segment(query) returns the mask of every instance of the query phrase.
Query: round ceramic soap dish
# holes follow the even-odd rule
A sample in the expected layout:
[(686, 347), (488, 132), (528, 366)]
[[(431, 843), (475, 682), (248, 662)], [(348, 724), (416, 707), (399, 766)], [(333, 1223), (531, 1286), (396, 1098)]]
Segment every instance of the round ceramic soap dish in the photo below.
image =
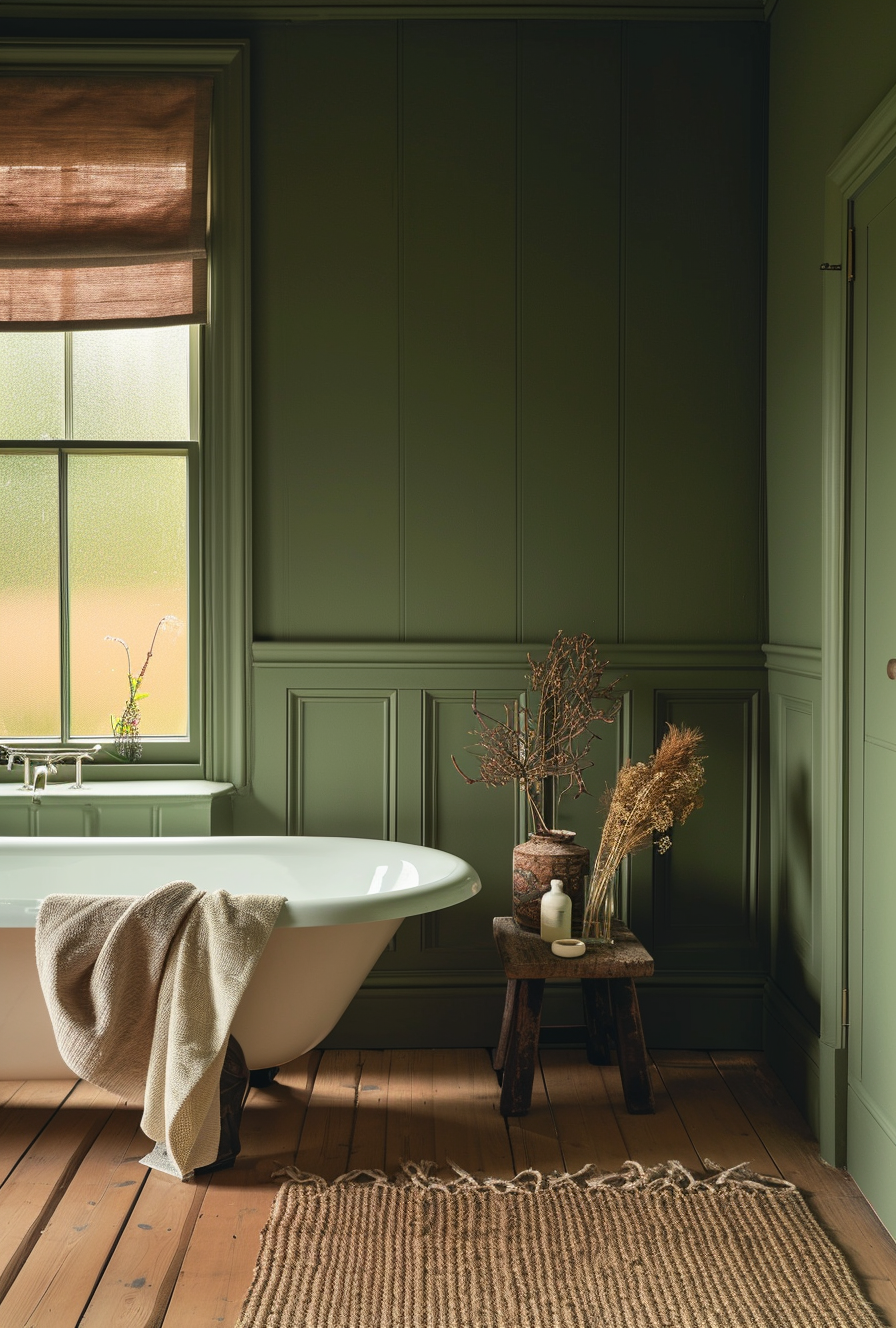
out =
[(563, 958), (578, 958), (585, 954), (586, 948), (585, 941), (578, 939), (563, 939), (553, 941), (551, 945), (552, 953), (557, 956)]

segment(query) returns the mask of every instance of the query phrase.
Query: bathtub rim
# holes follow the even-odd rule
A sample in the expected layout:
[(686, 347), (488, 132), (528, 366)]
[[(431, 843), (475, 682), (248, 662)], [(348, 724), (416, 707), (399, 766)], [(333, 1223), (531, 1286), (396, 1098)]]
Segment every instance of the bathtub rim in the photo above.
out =
[[(261, 850), (306, 842), (310, 844), (328, 843), (402, 849), (424, 854), (444, 866), (444, 874), (425, 884), (396, 891), (302, 900), (286, 900), (275, 927), (312, 927), (354, 922), (379, 921), (416, 916), (472, 898), (482, 889), (479, 875), (466, 861), (446, 851), (401, 841), (366, 839), (357, 837), (268, 835), (264, 836), (196, 836), (66, 837), (0, 836), (0, 869), (2, 873), (4, 855), (16, 852), (53, 858), (72, 852), (85, 855), (140, 849), (162, 854), (178, 845), (219, 850), (237, 846)], [(44, 895), (19, 898), (0, 898), (0, 927), (35, 927), (37, 913), (33, 906), (48, 895), (56, 893), (88, 893), (48, 889)]]

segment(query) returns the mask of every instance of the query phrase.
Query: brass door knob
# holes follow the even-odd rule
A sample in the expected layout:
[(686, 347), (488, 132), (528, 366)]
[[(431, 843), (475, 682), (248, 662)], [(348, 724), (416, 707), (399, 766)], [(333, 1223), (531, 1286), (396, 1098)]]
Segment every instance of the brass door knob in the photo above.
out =
[(887, 667), (887, 676), (892, 680), (896, 680), (896, 658), (888, 660)]

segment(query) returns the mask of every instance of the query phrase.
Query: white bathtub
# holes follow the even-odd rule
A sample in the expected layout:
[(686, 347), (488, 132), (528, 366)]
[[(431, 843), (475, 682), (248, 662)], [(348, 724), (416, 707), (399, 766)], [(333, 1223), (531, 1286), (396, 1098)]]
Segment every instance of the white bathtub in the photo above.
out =
[(34, 928), (41, 898), (52, 893), (141, 895), (174, 879), (188, 880), (204, 890), (227, 889), (231, 894), (264, 893), (287, 897), (278, 922), (238, 1009), (232, 1030), (253, 1070), (282, 1065), (317, 1044), (333, 1028), (404, 918), (445, 907), (477, 894), (481, 881), (468, 864), (444, 852), (396, 842), (353, 839), (266, 836), (183, 838), (0, 838), (0, 1079), (55, 1078), (71, 1075), (57, 1049), (38, 980), (34, 956)]

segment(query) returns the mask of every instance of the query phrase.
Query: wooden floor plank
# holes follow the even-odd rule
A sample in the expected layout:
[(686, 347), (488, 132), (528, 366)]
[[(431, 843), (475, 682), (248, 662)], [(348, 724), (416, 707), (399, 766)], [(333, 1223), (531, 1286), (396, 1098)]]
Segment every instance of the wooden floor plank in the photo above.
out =
[(711, 1064), (711, 1053), (704, 1050), (680, 1049), (653, 1049), (650, 1054), (653, 1061), (657, 1066), (683, 1066), (706, 1067)]
[(139, 1160), (149, 1148), (149, 1142), (139, 1129), (140, 1112), (132, 1109), (113, 1112), (85, 1157), (4, 1300), (0, 1304), (0, 1328), (76, 1328), (121, 1229), (146, 1179), (146, 1169)]
[(233, 1328), (252, 1278), (259, 1250), (261, 1233), (282, 1180), (272, 1174), (291, 1162), (297, 1148), (317, 1068), (318, 1054), (313, 1052), (282, 1068), (275, 1083), (264, 1089), (253, 1090), (245, 1108), (240, 1132), (242, 1149), (234, 1169), (213, 1174), (193, 1230), (164, 1320), (164, 1328), (200, 1328), (204, 1325)]
[(78, 1328), (158, 1328), (168, 1305), (208, 1184), (208, 1177), (185, 1183), (159, 1171), (151, 1170)]
[(330, 1181), (347, 1171), (350, 1154), (358, 1087), (363, 1066), (362, 1052), (337, 1050), (324, 1052), (316, 1073), (310, 1100), (305, 1111), (295, 1163), (297, 1168), (321, 1176)]
[(888, 1280), (873, 1278), (864, 1278), (860, 1276), (859, 1281), (866, 1298), (870, 1300), (877, 1310), (883, 1324), (888, 1325), (896, 1325), (896, 1286)]
[(533, 1085), (531, 1109), (525, 1117), (508, 1117), (507, 1124), (515, 1171), (534, 1170), (544, 1174), (564, 1171), (566, 1167), (549, 1098), (546, 1088), (541, 1064), (537, 1060)]
[(884, 1283), (896, 1284), (896, 1245), (848, 1173), (822, 1162), (812, 1133), (781, 1084), (768, 1070), (761, 1056), (744, 1057), (742, 1053), (716, 1053), (714, 1058), (723, 1077), (784, 1175), (800, 1188), (820, 1223), (830, 1232), (860, 1277), (881, 1283), (877, 1290), (882, 1297), (888, 1296)]
[(603, 1172), (615, 1172), (628, 1156), (627, 1146), (620, 1132), (599, 1069), (588, 1063), (583, 1050), (542, 1050), (541, 1059), (546, 1087), (559, 1137), (565, 1170), (574, 1172), (589, 1164), (594, 1164)]
[(0, 1300), (6, 1295), (63, 1195), (72, 1177), (120, 1099), (87, 1083), (79, 1083), (21, 1158), (0, 1192)]
[(373, 1169), (382, 1170), (386, 1162), (387, 1105), (392, 1055), (391, 1051), (364, 1051), (362, 1055), (362, 1064), (357, 1093), (357, 1105), (347, 1170)]
[(625, 1142), (627, 1157), (648, 1166), (654, 1166), (672, 1160), (677, 1160), (690, 1170), (703, 1171), (702, 1161), (694, 1147), (688, 1132), (656, 1066), (651, 1063), (650, 1070), (655, 1102), (655, 1114), (631, 1115), (627, 1111), (619, 1073), (615, 1067), (595, 1067), (601, 1076), (620, 1132)]
[(781, 1170), (807, 1195), (828, 1191), (860, 1198), (860, 1191), (845, 1171), (833, 1168), (821, 1160), (817, 1145), (807, 1124), (777, 1078), (769, 1072), (759, 1053), (722, 1052), (713, 1054), (713, 1060), (726, 1084)]
[(390, 1175), (395, 1173), (405, 1161), (435, 1161), (436, 1143), (434, 1104), (434, 1052), (430, 1050), (400, 1050), (392, 1050), (386, 1102), (387, 1120), (385, 1169)]
[(780, 1175), (779, 1169), (711, 1059), (707, 1057), (705, 1063), (690, 1064), (670, 1063), (663, 1059), (658, 1067), (667, 1091), (689, 1135), (701, 1163), (709, 1161), (723, 1168), (745, 1163), (761, 1174)]
[(11, 1080), (0, 1080), (0, 1107), (3, 1107), (16, 1092), (23, 1087), (23, 1081)]
[(12, 1093), (0, 1113), (0, 1186), (4, 1182), (40, 1132), (73, 1090), (77, 1081), (73, 1080), (24, 1082)]
[(441, 1049), (433, 1054), (433, 1104), (435, 1127), (435, 1160), (443, 1175), (450, 1175), (449, 1159), (473, 1174), (510, 1177), (514, 1175), (514, 1163), (505, 1122), (499, 1111), (500, 1089), (486, 1049), (463, 1050)]
[(510, 1176), (522, 1168), (575, 1170), (587, 1161), (615, 1171), (628, 1156), (648, 1165), (674, 1156), (696, 1171), (704, 1155), (725, 1166), (747, 1159), (757, 1170), (787, 1175), (803, 1191), (817, 1216), (849, 1259), (883, 1319), (896, 1325), (896, 1247), (849, 1176), (822, 1163), (809, 1130), (761, 1057), (746, 1053), (660, 1052), (654, 1079), (657, 1115), (628, 1116), (616, 1067), (591, 1067), (581, 1051), (543, 1051), (530, 1115), (506, 1126), (499, 1112), (499, 1087), (484, 1049), (456, 1051), (331, 1052), (285, 1068), (277, 1085), (252, 1093), (243, 1128), (244, 1151), (234, 1171), (190, 1184), (138, 1166), (137, 1113), (89, 1085), (33, 1083), (10, 1087), (0, 1113), (0, 1160), (6, 1158), (6, 1180), (0, 1191), (0, 1328), (232, 1328), (251, 1278), (263, 1225), (279, 1182), (269, 1176), (276, 1164), (297, 1157), (300, 1166), (332, 1178), (344, 1170), (375, 1167), (393, 1171), (401, 1159), (453, 1159), (473, 1173)]

